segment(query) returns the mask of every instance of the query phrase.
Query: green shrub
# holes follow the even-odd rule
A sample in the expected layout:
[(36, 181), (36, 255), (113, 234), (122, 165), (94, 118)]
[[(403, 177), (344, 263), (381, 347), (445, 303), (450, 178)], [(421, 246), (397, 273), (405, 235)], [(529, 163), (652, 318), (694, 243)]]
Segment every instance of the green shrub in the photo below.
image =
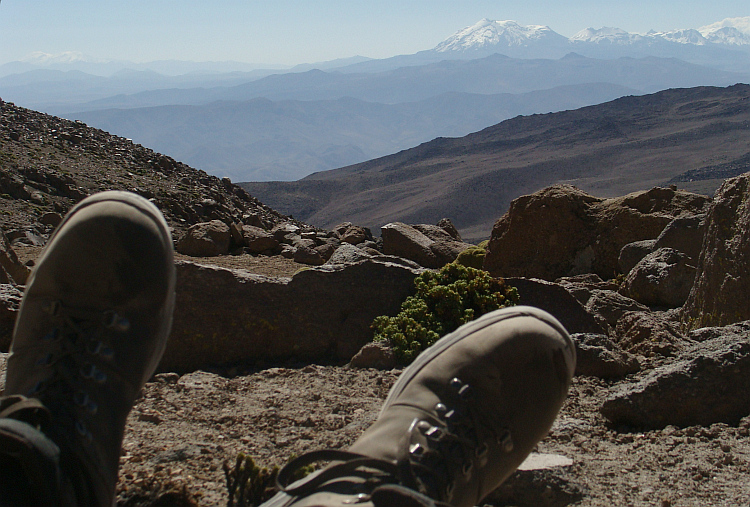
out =
[[(229, 495), (228, 507), (248, 507), (259, 506), (277, 493), (276, 480), (279, 470), (278, 466), (267, 468), (257, 466), (251, 457), (239, 452), (234, 467), (230, 466), (229, 462), (224, 462), (223, 467)], [(298, 469), (292, 477), (295, 481), (303, 478), (314, 470), (314, 466), (310, 465)], [(295, 459), (297, 455), (291, 455), (288, 461)]]
[(454, 262), (463, 266), (469, 267), (477, 269), (482, 269), (483, 264), (486, 253), (485, 249), (477, 246), (473, 246), (459, 253)]
[(487, 272), (458, 264), (452, 263), (445, 266), (438, 272), (427, 271), (415, 278), (416, 294), (407, 298), (402, 304), (400, 313), (396, 317), (380, 316), (375, 318), (371, 326), (375, 330), (374, 341), (388, 341), (398, 361), (406, 365), (418, 357), (419, 353), (434, 343), (442, 336), (453, 331), (462, 325), (484, 314), (497, 309), (517, 304), (519, 298), (516, 288), (507, 286), (502, 278), (492, 278)]

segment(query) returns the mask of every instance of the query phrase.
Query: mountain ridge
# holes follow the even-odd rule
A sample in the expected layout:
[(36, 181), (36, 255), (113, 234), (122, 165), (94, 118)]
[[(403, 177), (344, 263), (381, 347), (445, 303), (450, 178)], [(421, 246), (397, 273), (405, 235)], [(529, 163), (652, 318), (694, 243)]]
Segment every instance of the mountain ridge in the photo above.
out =
[[(705, 87), (669, 90), (650, 95), (625, 97), (603, 104), (564, 112), (517, 117), (461, 138), (441, 138), (389, 156), (343, 168), (314, 174), (295, 182), (239, 183), (242, 187), (275, 209), (317, 226), (327, 227), (344, 219), (376, 229), (387, 222), (432, 223), (449, 216), (461, 231), (462, 237), (475, 241), (486, 238), (495, 220), (505, 212), (511, 199), (555, 183), (571, 183), (588, 192), (606, 197), (675, 183), (680, 175), (703, 168), (745, 159), (750, 151), (750, 85), (737, 85), (725, 88)], [(712, 194), (726, 173), (716, 176), (709, 172), (706, 179), (677, 183), (684, 189)], [(733, 171), (750, 170), (741, 163)]]

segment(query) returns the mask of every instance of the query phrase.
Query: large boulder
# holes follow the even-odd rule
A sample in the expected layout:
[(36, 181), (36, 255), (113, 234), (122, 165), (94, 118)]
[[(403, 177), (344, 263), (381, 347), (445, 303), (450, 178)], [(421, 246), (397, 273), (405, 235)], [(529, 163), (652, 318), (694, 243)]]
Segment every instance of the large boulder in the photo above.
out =
[(688, 255), (674, 249), (665, 247), (657, 250), (645, 256), (627, 275), (620, 289), (620, 293), (645, 305), (659, 307), (674, 308), (682, 306), (687, 299), (696, 276), (696, 270), (694, 262)]
[(602, 414), (615, 425), (626, 425), (641, 428), (662, 428), (668, 425), (682, 426), (705, 425), (721, 422), (735, 425), (744, 417), (750, 414), (750, 321), (716, 330), (713, 337), (694, 344), (683, 352), (678, 359), (657, 368), (636, 381), (621, 383), (614, 387), (601, 409)]
[(614, 277), (618, 272), (618, 257), (623, 246), (636, 241), (657, 238), (667, 224), (677, 217), (697, 214), (703, 211), (710, 201), (708, 197), (677, 190), (673, 187), (632, 193), (622, 197), (607, 199), (597, 198), (569, 185), (554, 185), (533, 194), (517, 198), (511, 203), (509, 211), (494, 224), (484, 266), (494, 276), (519, 276), (540, 278), (548, 280), (584, 273), (595, 273), (606, 279)]
[(623, 350), (606, 335), (587, 333), (575, 333), (571, 335), (576, 349), (576, 362), (575, 375), (594, 376), (607, 379), (622, 377), (640, 370), (639, 360), (631, 354)]
[(473, 246), (456, 240), (446, 231), (438, 226), (421, 225), (413, 226), (398, 222), (392, 222), (381, 227), (381, 235), (383, 242), (383, 252), (388, 255), (396, 255), (416, 262), (422, 266), (429, 268), (439, 268), (455, 260), (461, 252)]
[(160, 371), (186, 371), (218, 365), (263, 360), (287, 359), (349, 361), (372, 336), (371, 321), (378, 315), (394, 315), (399, 311), (401, 302), (414, 291), (413, 280), (422, 270), (385, 261), (364, 260), (352, 265), (328, 265), (300, 271), (291, 278), (278, 278), (255, 275), (242, 270), (233, 270), (181, 261), (177, 262), (177, 295), (173, 329), (160, 367)]
[(689, 296), (683, 308), (683, 320), (689, 329), (711, 326), (720, 326), (750, 319), (750, 172), (739, 176), (725, 181), (715, 194), (713, 203), (706, 220), (706, 231), (697, 267), (697, 276)]
[(258, 254), (268, 250), (275, 249), (279, 244), (278, 240), (269, 232), (259, 227), (247, 225), (242, 225), (240, 230), (241, 236), (241, 244), (245, 247), (247, 252), (253, 254)]
[(212, 220), (209, 222), (204, 222), (192, 225), (177, 244), (176, 249), (179, 253), (195, 257), (207, 257), (223, 255), (228, 253), (231, 241), (231, 232), (229, 226), (220, 220)]
[(618, 343), (623, 349), (631, 353), (638, 354), (648, 357), (661, 356), (675, 356), (686, 348), (691, 343), (681, 331), (679, 323), (667, 312), (632, 311), (626, 313), (618, 320), (615, 331)]
[(507, 285), (517, 288), (520, 299), (520, 304), (537, 307), (546, 311), (557, 318), (563, 325), (569, 333), (584, 333), (607, 334), (609, 330), (606, 325), (587, 312), (578, 300), (565, 288), (558, 284), (538, 279), (516, 278), (506, 278), (505, 281)]
[(672, 248), (685, 254), (692, 259), (697, 261), (700, 255), (703, 240), (706, 228), (706, 214), (702, 213), (697, 215), (678, 217), (671, 221), (658, 236), (655, 241), (654, 250), (661, 248)]

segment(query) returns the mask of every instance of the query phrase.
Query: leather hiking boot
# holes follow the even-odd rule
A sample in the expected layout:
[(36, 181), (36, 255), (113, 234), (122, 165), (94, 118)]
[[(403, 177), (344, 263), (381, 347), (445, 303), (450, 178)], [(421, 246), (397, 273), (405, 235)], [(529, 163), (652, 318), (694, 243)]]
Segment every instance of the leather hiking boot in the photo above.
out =
[[(172, 240), (165, 219), (152, 203), (135, 194), (110, 191), (90, 196), (72, 209), (48, 243), (28, 281), (16, 324), (8, 362), (4, 398), (6, 419), (16, 419), (28, 425), (21, 431), (11, 423), (7, 432), (0, 423), (0, 447), (6, 442), (28, 449), (25, 469), (41, 468), (57, 459), (50, 449), (35, 452), (33, 441), (37, 436), (29, 428), (40, 432), (59, 449), (59, 467), (62, 483), (72, 485), (77, 505), (112, 505), (126, 418), (140, 390), (153, 373), (163, 353), (171, 326), (175, 284)], [(33, 456), (40, 453), (43, 458), (35, 465)], [(32, 475), (29, 482), (39, 482)]]
[[(376, 421), (347, 451), (316, 451), (300, 457), (288, 464), (279, 474), (278, 485), (281, 491), (265, 506), (341, 506), (355, 504), (395, 507), (447, 505), (467, 507), (476, 505), (511, 475), (549, 430), (566, 396), (575, 367), (575, 348), (567, 332), (554, 317), (536, 308), (518, 306), (489, 313), (444, 337), (420, 355), (403, 373), (391, 390)], [(321, 460), (333, 462), (326, 468), (292, 484), (292, 476), (302, 467)]]

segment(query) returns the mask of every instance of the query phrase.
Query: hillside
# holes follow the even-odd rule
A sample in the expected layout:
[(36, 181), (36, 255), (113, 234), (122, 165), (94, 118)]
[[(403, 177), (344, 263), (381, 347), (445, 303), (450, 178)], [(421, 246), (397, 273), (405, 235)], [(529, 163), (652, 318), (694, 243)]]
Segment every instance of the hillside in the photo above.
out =
[(750, 139), (750, 85), (737, 85), (726, 88), (705, 87), (669, 90), (650, 95), (625, 97), (600, 105), (565, 112), (518, 117), (461, 138), (440, 138), (397, 154), (335, 170), (317, 173), (295, 182), (240, 183), (242, 187), (272, 207), (316, 226), (329, 227), (346, 219), (375, 229), (395, 220), (411, 223), (435, 223), (443, 217), (450, 217), (467, 240), (486, 240), (494, 221), (504, 213), (512, 199), (558, 182), (569, 183), (603, 198), (670, 183), (687, 190), (712, 194), (722, 179), (748, 170)]
[(154, 201), (163, 211), (177, 237), (191, 224), (213, 219), (241, 221), (243, 215), (254, 214), (268, 224), (286, 221), (286, 217), (264, 205), (227, 179), (223, 180), (134, 143), (130, 140), (90, 127), (80, 122), (73, 122), (16, 106), (12, 103), (0, 101), (0, 228), (12, 238), (25, 236), (30, 243), (41, 243), (56, 223), (55, 216), (63, 214), (86, 195), (106, 189), (130, 190)]

